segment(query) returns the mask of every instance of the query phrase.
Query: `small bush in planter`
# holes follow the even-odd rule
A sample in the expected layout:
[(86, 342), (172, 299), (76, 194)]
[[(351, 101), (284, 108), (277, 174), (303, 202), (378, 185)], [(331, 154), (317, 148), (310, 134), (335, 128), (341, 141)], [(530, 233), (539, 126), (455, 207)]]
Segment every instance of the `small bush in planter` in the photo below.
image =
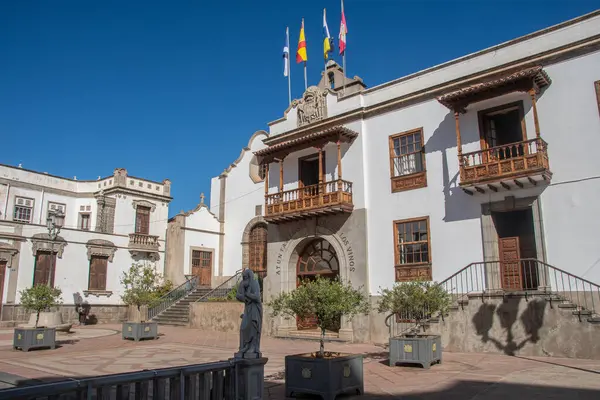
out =
[(28, 351), (33, 348), (42, 348), (49, 347), (53, 350), (56, 346), (56, 333), (55, 328), (38, 327), (40, 313), (61, 304), (61, 296), (62, 292), (59, 288), (55, 288), (45, 285), (37, 285), (20, 292), (21, 298), (21, 304), (27, 311), (36, 313), (36, 319), (34, 328), (15, 328), (14, 334), (13, 347)]
[(155, 270), (153, 266), (145, 264), (134, 263), (127, 272), (124, 272), (120, 282), (125, 288), (124, 293), (121, 297), (125, 304), (136, 307), (140, 315), (141, 321), (128, 321), (124, 323), (122, 333), (124, 339), (133, 339), (137, 341), (141, 339), (150, 338), (154, 339), (158, 336), (157, 323), (146, 321), (148, 308), (153, 306), (159, 301), (164, 285), (161, 281), (161, 277)]
[(285, 356), (285, 374), (286, 396), (296, 393), (318, 394), (326, 398), (333, 398), (338, 394), (354, 390), (362, 394), (364, 390), (363, 377), (363, 356), (329, 352), (325, 352), (324, 347), (325, 331), (339, 329), (340, 321), (343, 316), (351, 318), (359, 314), (368, 314), (370, 309), (367, 297), (361, 288), (357, 289), (336, 279), (332, 280), (317, 276), (316, 280), (303, 282), (298, 288), (288, 293), (282, 293), (267, 304), (271, 309), (271, 316), (288, 316), (303, 319), (316, 317), (316, 322), (321, 334), (319, 351), (314, 353)]
[(380, 291), (381, 297), (378, 306), (378, 313), (389, 313), (391, 317), (395, 315), (397, 319), (414, 323), (410, 330), (396, 337), (390, 337), (390, 367), (400, 362), (419, 364), (426, 368), (436, 362), (441, 362), (441, 339), (439, 335), (419, 334), (422, 321), (428, 319), (437, 314), (443, 315), (447, 312), (451, 302), (449, 294), (437, 283), (417, 280), (408, 282), (396, 283), (392, 289), (384, 289)]

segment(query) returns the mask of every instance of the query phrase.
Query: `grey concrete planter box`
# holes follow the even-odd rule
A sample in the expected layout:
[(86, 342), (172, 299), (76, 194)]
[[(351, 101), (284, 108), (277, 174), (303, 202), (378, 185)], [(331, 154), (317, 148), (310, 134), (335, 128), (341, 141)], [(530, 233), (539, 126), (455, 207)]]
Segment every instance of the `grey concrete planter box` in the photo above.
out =
[(286, 398), (298, 393), (319, 395), (325, 400), (334, 400), (338, 394), (347, 393), (364, 394), (363, 369), (363, 355), (341, 354), (337, 357), (327, 358), (315, 358), (308, 354), (285, 356), (285, 390)]
[(123, 339), (132, 339), (136, 341), (143, 339), (154, 339), (158, 337), (158, 324), (155, 322), (124, 322), (122, 326), (122, 335)]
[(428, 369), (433, 364), (442, 362), (441, 336), (437, 335), (410, 335), (390, 338), (389, 355), (389, 365), (394, 366), (398, 363), (419, 364)]
[(15, 328), (14, 332), (13, 349), (20, 349), (27, 352), (31, 349), (45, 348), (56, 349), (56, 332), (55, 328), (44, 328), (41, 327), (37, 328)]

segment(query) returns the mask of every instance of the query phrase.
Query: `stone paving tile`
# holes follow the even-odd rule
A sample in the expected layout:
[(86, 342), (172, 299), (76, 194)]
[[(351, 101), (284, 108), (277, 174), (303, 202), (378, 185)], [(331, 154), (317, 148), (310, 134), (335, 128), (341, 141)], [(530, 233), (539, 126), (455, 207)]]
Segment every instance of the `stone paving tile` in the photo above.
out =
[[(364, 376), (366, 393), (363, 397), (345, 396), (339, 399), (411, 399), (442, 400), (534, 399), (600, 399), (600, 361), (533, 357), (510, 357), (501, 355), (474, 353), (444, 353), (442, 364), (433, 366), (428, 370), (417, 367), (387, 366), (387, 352), (380, 347), (363, 344), (326, 343), (326, 350), (365, 354)], [(145, 368), (158, 368), (222, 360), (232, 356), (239, 343), (238, 335), (219, 332), (209, 332), (183, 328), (161, 326), (159, 340), (138, 342), (122, 340), (120, 334), (65, 342), (54, 351), (34, 351), (27, 353), (13, 350), (9, 347), (0, 347), (0, 371), (31, 379), (57, 380), (66, 378), (133, 371)], [(264, 375), (274, 377), (267, 379), (265, 389), (269, 399), (284, 399), (283, 367), (285, 355), (306, 353), (318, 349), (318, 342), (311, 341), (262, 338), (263, 354), (269, 358)], [(109, 329), (120, 330), (120, 326), (102, 325), (85, 329)]]

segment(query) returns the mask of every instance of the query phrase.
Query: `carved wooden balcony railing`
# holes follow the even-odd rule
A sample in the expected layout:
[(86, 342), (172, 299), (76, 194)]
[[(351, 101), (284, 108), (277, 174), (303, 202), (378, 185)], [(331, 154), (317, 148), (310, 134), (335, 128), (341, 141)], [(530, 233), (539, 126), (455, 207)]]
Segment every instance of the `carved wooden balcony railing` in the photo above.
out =
[(129, 234), (129, 248), (132, 248), (140, 250), (152, 251), (156, 251), (159, 249), (159, 245), (158, 236), (153, 235), (149, 235), (137, 233)]
[(460, 169), (460, 186), (464, 188), (473, 188), (482, 193), (488, 188), (493, 191), (497, 191), (501, 187), (508, 190), (516, 187), (521, 188), (526, 184), (535, 185), (541, 181), (549, 181), (552, 175), (549, 168), (549, 162), (546, 142), (540, 138), (536, 138), (525, 141), (518, 142), (463, 154), (459, 157)]
[(266, 207), (265, 219), (270, 222), (276, 223), (307, 218), (315, 216), (333, 214), (343, 212), (352, 212), (353, 208), (352, 189), (352, 182), (339, 179), (318, 184), (271, 194), (265, 195)]

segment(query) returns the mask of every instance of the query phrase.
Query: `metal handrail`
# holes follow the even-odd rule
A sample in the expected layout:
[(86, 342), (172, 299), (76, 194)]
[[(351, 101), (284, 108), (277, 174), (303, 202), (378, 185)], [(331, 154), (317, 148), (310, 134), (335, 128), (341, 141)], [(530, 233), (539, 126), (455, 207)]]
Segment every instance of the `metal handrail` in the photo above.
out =
[(182, 284), (172, 290), (158, 300), (156, 305), (148, 309), (148, 319), (152, 319), (167, 309), (175, 303), (186, 296), (198, 287), (199, 281), (199, 276), (193, 276)]
[[(439, 283), (450, 296), (454, 307), (467, 303), (470, 296), (490, 296), (496, 294), (518, 293), (527, 295), (531, 294), (549, 296), (549, 299), (566, 304), (573, 309), (580, 319), (584, 314), (593, 318), (598, 316), (597, 308), (600, 303), (600, 285), (548, 264), (532, 258), (526, 258), (507, 262), (494, 261), (474, 262), (469, 264)], [(386, 317), (385, 322), (390, 331), (391, 337), (411, 329), (411, 325), (403, 328), (402, 324), (406, 324), (410, 316), (391, 314)], [(503, 265), (508, 266), (508, 271), (502, 269)], [(396, 321), (392, 321), (392, 317), (397, 317)]]
[(215, 297), (214, 294), (218, 292), (219, 293), (226, 291), (225, 295), (238, 283), (243, 269), (241, 269), (237, 271), (236, 270), (235, 274), (218, 286), (214, 288), (199, 298), (196, 302), (205, 301), (210, 298)]
[[(0, 400), (7, 399), (23, 398), (32, 399), (71, 394), (77, 394), (79, 398), (92, 398), (95, 393), (99, 399), (106, 389), (110, 396), (110, 390), (116, 387), (118, 399), (120, 393), (127, 393), (127, 399), (133, 387), (135, 398), (140, 398), (143, 394), (141, 384), (152, 385), (152, 392), (157, 393), (160, 399), (171, 398), (171, 395), (165, 397), (164, 386), (162, 386), (162, 393), (160, 393), (161, 384), (165, 384), (164, 380), (169, 380), (169, 385), (174, 389), (173, 385), (179, 385), (182, 393), (178, 393), (181, 398), (186, 394), (195, 396), (196, 383), (195, 379), (200, 375), (211, 374), (209, 381), (214, 383), (217, 379), (221, 380), (221, 388), (224, 392), (217, 398), (226, 400), (232, 400), (237, 398), (233, 381), (235, 364), (233, 360), (223, 361), (153, 370), (148, 370), (90, 378), (74, 379), (58, 382), (41, 384), (37, 385), (0, 390)], [(214, 394), (200, 392), (200, 399), (214, 399), (218, 397)], [(149, 387), (145, 387), (145, 391), (149, 392)], [(173, 390), (169, 391), (173, 394)]]

